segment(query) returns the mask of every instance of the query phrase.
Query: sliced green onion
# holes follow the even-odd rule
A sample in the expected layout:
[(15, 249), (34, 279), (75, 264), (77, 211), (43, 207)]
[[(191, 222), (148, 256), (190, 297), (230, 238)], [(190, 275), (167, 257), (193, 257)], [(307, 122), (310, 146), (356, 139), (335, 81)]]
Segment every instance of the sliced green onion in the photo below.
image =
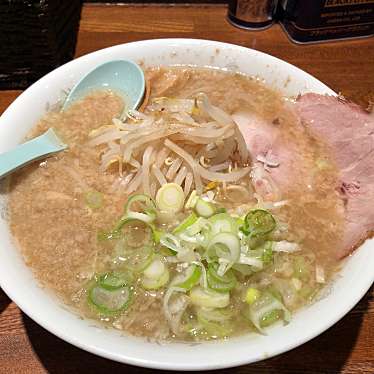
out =
[(177, 234), (182, 232), (185, 231), (185, 230), (196, 222), (198, 218), (194, 212), (193, 212), (188, 216), (173, 230), (173, 234)]
[(261, 258), (264, 264), (266, 265), (272, 262), (273, 261), (273, 257), (272, 242), (270, 241), (266, 241), (262, 247), (263, 252)]
[(175, 287), (182, 288), (184, 289), (189, 290), (193, 287), (199, 283), (202, 272), (200, 266), (198, 266), (194, 264), (191, 264), (187, 269), (184, 276), (177, 277), (172, 281), (172, 285)]
[(264, 314), (261, 319), (260, 324), (262, 328), (267, 327), (282, 319), (283, 315), (283, 311), (281, 310), (276, 310), (274, 309)]
[(193, 190), (190, 195), (185, 205), (185, 209), (188, 210), (188, 209), (192, 209), (194, 208), (199, 197), (197, 195), (196, 190)]
[[(152, 198), (146, 195), (142, 194), (136, 194), (129, 197), (125, 205), (124, 209), (125, 215), (124, 213), (123, 219), (129, 218), (139, 220), (144, 222), (149, 223), (153, 222), (156, 218), (156, 206)], [(134, 203), (140, 203), (141, 206), (144, 206), (143, 212), (138, 212), (131, 209)]]
[(263, 262), (260, 255), (259, 257), (258, 255), (258, 251), (254, 250), (250, 250), (245, 254), (241, 253), (239, 260), (239, 264), (245, 265), (250, 267), (252, 272), (256, 272), (262, 270), (263, 268)]
[(130, 304), (132, 299), (132, 291), (130, 287), (126, 286), (121, 287), (114, 290), (109, 290), (95, 283), (91, 288), (88, 293), (88, 299), (89, 303), (95, 307), (99, 312), (105, 315), (109, 315), (117, 313), (126, 310)]
[[(164, 315), (170, 326), (173, 333), (178, 334), (183, 327), (181, 325), (181, 320), (188, 303), (188, 298), (183, 294), (187, 291), (181, 288), (175, 287), (170, 287), (164, 292), (163, 303), (163, 309)], [(177, 305), (177, 308), (171, 307), (170, 302), (171, 298), (175, 298), (174, 299), (173, 305)], [(179, 295), (175, 295), (175, 293), (179, 293)]]
[(245, 300), (247, 304), (251, 305), (260, 298), (261, 294), (261, 290), (260, 292), (258, 289), (251, 287), (247, 289), (245, 296)]
[(216, 210), (216, 208), (212, 202), (206, 201), (199, 197), (194, 207), (195, 210), (197, 214), (201, 217), (208, 218), (215, 214)]
[(276, 321), (274, 317), (276, 312), (280, 312), (282, 318), (285, 322), (289, 322), (291, 319), (291, 314), (281, 301), (268, 292), (263, 292), (259, 298), (255, 302), (249, 306), (249, 317), (254, 326), (261, 332), (264, 332), (263, 329), (265, 327)]
[(228, 292), (235, 287), (237, 281), (236, 280), (235, 276), (231, 270), (226, 271), (223, 276), (218, 275), (217, 272), (218, 264), (212, 264), (209, 264), (207, 274), (207, 280), (209, 288), (215, 291), (220, 292)]
[(200, 267), (201, 271), (201, 285), (202, 285), (204, 289), (206, 289), (208, 288), (207, 277), (207, 273), (205, 265), (200, 261), (194, 261), (194, 264)]
[(143, 272), (145, 276), (151, 279), (159, 279), (163, 274), (166, 270), (166, 266), (165, 265), (161, 260), (160, 258), (155, 258), (147, 267)]
[(146, 290), (156, 290), (166, 285), (169, 280), (169, 272), (168, 270), (158, 279), (154, 279), (148, 278), (146, 277), (142, 279), (142, 287)]
[(218, 322), (212, 321), (206, 318), (206, 317), (203, 313), (199, 312), (197, 314), (197, 319), (198, 321), (206, 332), (207, 332), (210, 337), (215, 338), (223, 338), (229, 336), (233, 331), (233, 327), (231, 323), (227, 322), (221, 323), (223, 322)]
[[(165, 265), (163, 273), (157, 278), (151, 278), (146, 276), (142, 279), (141, 284), (142, 282), (142, 287), (147, 290), (156, 290), (160, 288), (165, 286), (168, 282), (170, 276), (169, 271)], [(158, 270), (151, 274), (156, 276), (156, 272), (161, 269), (156, 269)]]
[(181, 251), (182, 250), (182, 246), (179, 238), (174, 235), (169, 233), (165, 233), (165, 234), (161, 236), (160, 240), (160, 244), (169, 249), (173, 251), (175, 254)]
[(151, 226), (150, 226), (152, 230), (153, 235), (153, 239), (156, 244), (160, 243), (161, 236), (162, 237), (165, 233), (163, 231), (157, 230), (153, 225)]
[(179, 212), (183, 208), (185, 196), (183, 190), (179, 184), (173, 183), (167, 183), (162, 186), (158, 191), (156, 195), (156, 202), (157, 206), (161, 211), (174, 212)]
[(222, 258), (227, 260), (233, 264), (239, 260), (240, 252), (240, 241), (237, 235), (228, 232), (224, 232), (216, 235), (212, 238), (209, 244), (207, 252), (209, 258), (214, 251), (218, 258)]
[(240, 262), (253, 266), (258, 269), (262, 269), (264, 266), (269, 264), (273, 262), (272, 242), (268, 241), (253, 249), (248, 250), (246, 254), (241, 256)]
[(144, 276), (142, 280), (142, 287), (147, 290), (155, 290), (160, 288), (164, 286), (169, 280), (169, 271), (166, 265), (162, 261), (160, 257), (156, 257), (147, 267), (144, 271)]
[(134, 219), (145, 222), (146, 223), (150, 223), (154, 221), (156, 217), (157, 216), (153, 213), (146, 213), (148, 214), (137, 212), (130, 212), (126, 214), (126, 218), (133, 219)]
[(192, 236), (194, 236), (206, 229), (210, 228), (210, 226), (209, 221), (204, 218), (200, 217), (196, 220), (196, 221), (185, 230), (187, 235)]
[(144, 247), (137, 249), (128, 250), (121, 254), (119, 258), (122, 261), (124, 261), (124, 266), (128, 269), (132, 270), (134, 272), (141, 272), (152, 262), (154, 254), (152, 247), (148, 246), (144, 246)]
[(94, 191), (90, 191), (86, 192), (84, 197), (85, 199), (85, 203), (89, 208), (94, 209), (98, 209), (102, 207), (103, 201), (103, 194), (97, 191), (93, 190)]
[(229, 214), (225, 213), (220, 213), (212, 216), (208, 220), (211, 225), (211, 234), (214, 235), (223, 232), (237, 233), (238, 227), (238, 226), (234, 218), (232, 218)]
[(308, 282), (311, 277), (311, 273), (312, 269), (311, 265), (307, 262), (306, 262), (305, 258), (301, 256), (297, 256), (294, 260), (293, 265), (293, 276), (298, 279), (299, 279), (304, 282)]
[(209, 321), (224, 323), (230, 320), (233, 316), (233, 315), (232, 311), (226, 308), (214, 308), (198, 307), (196, 313), (199, 317), (200, 316)]
[(118, 242), (115, 246), (119, 249), (131, 248), (133, 249), (145, 246), (153, 246), (154, 241), (154, 232), (152, 229), (153, 224), (148, 224), (142, 221), (141, 221), (135, 219), (129, 218), (121, 222), (122, 226), (119, 230), (117, 227), (121, 227), (119, 225), (116, 227), (116, 231), (120, 231), (121, 235)]
[(245, 217), (244, 221), (244, 225), (241, 230), (246, 234), (252, 237), (264, 235), (269, 233), (274, 230), (276, 226), (276, 222), (274, 218), (271, 213), (265, 210), (261, 209), (257, 209), (249, 212)]
[(237, 219), (236, 217), (236, 223), (238, 227), (240, 227), (244, 226), (245, 221), (244, 218), (246, 217), (240, 218), (242, 217), (238, 217)]
[(222, 293), (218, 292), (208, 289), (204, 289), (198, 286), (191, 289), (190, 294), (190, 299), (192, 304), (203, 307), (216, 308), (224, 308), (229, 305), (230, 299), (230, 293)]
[(110, 291), (111, 291), (127, 286), (131, 285), (133, 281), (133, 277), (131, 273), (115, 272), (111, 272), (101, 275), (98, 279), (98, 283), (101, 287)]
[(161, 246), (159, 250), (160, 254), (164, 256), (175, 256), (177, 253), (174, 251), (164, 246)]
[(114, 233), (120, 237), (121, 236), (121, 232), (126, 225), (138, 222), (139, 223), (140, 222), (147, 225), (152, 231), (153, 240), (157, 243), (159, 242), (159, 239), (162, 234), (162, 232), (158, 231), (153, 224), (153, 223), (146, 222), (142, 220), (140, 220), (136, 218), (132, 218), (123, 216), (120, 220), (116, 225), (112, 233)]

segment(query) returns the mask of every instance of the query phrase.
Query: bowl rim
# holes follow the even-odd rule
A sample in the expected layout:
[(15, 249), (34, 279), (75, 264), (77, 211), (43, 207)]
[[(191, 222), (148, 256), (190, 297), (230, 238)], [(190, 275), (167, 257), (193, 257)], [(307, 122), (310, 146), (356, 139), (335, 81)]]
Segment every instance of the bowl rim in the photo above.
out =
[[(0, 285), (5, 293), (15, 302), (24, 313), (41, 326), (58, 337), (77, 347), (96, 355), (116, 361), (129, 364), (148, 368), (170, 370), (205, 370), (220, 369), (238, 366), (258, 361), (281, 354), (303, 344), (317, 336), (332, 326), (351, 310), (366, 293), (374, 281), (374, 271), (359, 283), (359, 290), (343, 303), (344, 307), (323, 323), (313, 330), (304, 334), (301, 338), (272, 350), (269, 357), (259, 357), (249, 360), (243, 353), (237, 357), (227, 357), (217, 363), (207, 362), (196, 363), (191, 360), (183, 362), (164, 362), (147, 359), (147, 353), (143, 354), (143, 358), (131, 356), (110, 352), (94, 344), (83, 343), (71, 333), (66, 330), (61, 326), (52, 324), (34, 311), (32, 303), (28, 300), (20, 299), (18, 293), (9, 282), (4, 281), (0, 270)], [(307, 79), (317, 80), (328, 94), (337, 95), (330, 88), (309, 74), (287, 62), (265, 53), (237, 45), (209, 40), (182, 38), (161, 39), (144, 40), (121, 44), (99, 50), (80, 57), (57, 68), (40, 79), (21, 94), (5, 111), (0, 118), (1, 119), (12, 115), (11, 111), (37, 88), (50, 80), (57, 71), (61, 71), (77, 64), (76, 60), (83, 62), (106, 53), (131, 45), (142, 47), (149, 45), (160, 46), (170, 43), (177, 43), (181, 45), (213, 45), (219, 47), (229, 47), (239, 51), (255, 53), (272, 60), (302, 74)]]

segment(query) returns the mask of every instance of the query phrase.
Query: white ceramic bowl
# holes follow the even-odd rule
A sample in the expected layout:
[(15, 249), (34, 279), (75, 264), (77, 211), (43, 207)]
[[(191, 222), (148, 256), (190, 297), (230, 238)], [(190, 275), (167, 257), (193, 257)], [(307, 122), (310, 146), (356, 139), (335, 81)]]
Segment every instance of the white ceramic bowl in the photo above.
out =
[[(56, 299), (38, 286), (30, 271), (25, 265), (11, 238), (6, 220), (3, 213), (0, 218), (0, 285), (13, 301), (31, 318), (50, 332), (78, 347), (98, 355), (124, 363), (153, 368), (181, 370), (201, 370), (231, 367), (261, 360), (284, 352), (302, 344), (326, 330), (345, 315), (360, 299), (369, 288), (374, 279), (374, 241), (368, 241), (348, 259), (328, 296), (296, 314), (289, 325), (273, 327), (268, 336), (244, 336), (223, 342), (212, 342), (195, 345), (173, 343), (162, 345), (147, 342), (140, 338), (120, 336), (119, 332), (95, 328), (91, 321), (82, 320), (62, 307)], [(225, 68), (264, 78), (269, 85), (278, 88), (287, 95), (295, 95), (307, 91), (334, 94), (332, 90), (308, 74), (287, 63), (263, 53), (237, 46), (210, 41), (183, 39), (164, 39), (137, 42), (111, 47), (79, 58), (57, 69), (44, 77), (19, 96), (0, 118), (0, 152), (6, 151), (20, 142), (28, 131), (45, 112), (48, 103), (54, 103), (59, 99), (62, 90), (69, 89), (87, 71), (108, 60), (125, 58), (151, 65), (158, 64), (187, 64)]]

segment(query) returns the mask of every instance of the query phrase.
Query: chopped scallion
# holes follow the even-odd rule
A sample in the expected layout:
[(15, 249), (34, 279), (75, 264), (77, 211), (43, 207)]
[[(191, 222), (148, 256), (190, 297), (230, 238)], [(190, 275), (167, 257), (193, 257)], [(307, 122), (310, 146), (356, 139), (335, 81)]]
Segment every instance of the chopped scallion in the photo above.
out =
[(200, 267), (194, 264), (193, 264), (189, 267), (188, 267), (186, 271), (184, 276), (178, 277), (172, 281), (172, 285), (176, 287), (181, 288), (188, 290), (189, 290), (193, 287), (199, 283), (201, 275), (202, 272)]
[(188, 216), (175, 228), (174, 227), (173, 233), (176, 234), (180, 233), (184, 231), (189, 227), (196, 222), (198, 218), (194, 212), (193, 212)]
[(217, 272), (218, 264), (212, 264), (209, 264), (207, 274), (207, 280), (209, 288), (215, 291), (220, 292), (228, 292), (235, 287), (236, 283), (236, 279), (234, 274), (230, 269), (222, 276), (218, 275)]
[(258, 290), (258, 289), (251, 287), (247, 289), (245, 296), (245, 300), (247, 304), (251, 305), (256, 301), (258, 300), (261, 295), (261, 291)]
[(94, 284), (90, 289), (88, 293), (88, 299), (89, 303), (97, 309), (101, 314), (106, 315), (110, 315), (121, 312), (127, 309), (131, 302), (132, 298), (132, 292), (131, 288), (127, 286), (123, 286), (114, 290), (109, 290), (105, 288), (98, 284)]
[[(123, 219), (129, 218), (132, 219), (136, 219), (142, 221), (146, 223), (150, 223), (154, 221), (156, 217), (156, 207), (154, 202), (151, 197), (141, 194), (136, 194), (131, 196), (130, 196), (125, 205), (124, 209), (125, 215), (124, 213)], [(134, 205), (139, 205), (142, 211), (136, 211), (132, 209)]]
[(162, 186), (158, 191), (156, 195), (156, 202), (157, 206), (161, 211), (172, 212), (179, 212), (183, 208), (185, 196), (183, 190), (179, 184), (173, 183), (167, 183)]
[(233, 264), (239, 260), (240, 252), (240, 242), (238, 236), (234, 234), (226, 232), (222, 232), (214, 236), (211, 240), (208, 247), (207, 254), (210, 258), (213, 251), (218, 258), (222, 258), (228, 261)]
[(221, 293), (211, 290), (202, 288), (198, 286), (191, 289), (190, 293), (190, 297), (192, 304), (203, 307), (216, 308), (224, 308), (229, 305), (230, 299), (230, 293)]
[(133, 281), (133, 277), (131, 273), (115, 272), (109, 272), (111, 273), (106, 273), (102, 275), (98, 278), (98, 284), (103, 288), (111, 291), (114, 290), (121, 288), (125, 286), (129, 286), (132, 282)]
[(271, 213), (265, 210), (261, 209), (256, 209), (249, 212), (245, 217), (244, 221), (244, 225), (242, 226), (242, 230), (244, 233), (253, 237), (264, 235), (269, 233), (273, 231), (276, 227), (276, 223), (274, 218)]
[(199, 197), (194, 207), (195, 210), (197, 214), (201, 217), (208, 218), (215, 214), (216, 210), (216, 208), (212, 202), (206, 201)]

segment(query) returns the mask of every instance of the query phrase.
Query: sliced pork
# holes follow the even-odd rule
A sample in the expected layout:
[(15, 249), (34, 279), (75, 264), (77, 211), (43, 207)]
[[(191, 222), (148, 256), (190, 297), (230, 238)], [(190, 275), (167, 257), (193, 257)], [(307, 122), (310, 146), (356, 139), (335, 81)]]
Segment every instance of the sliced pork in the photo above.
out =
[(255, 183), (256, 192), (266, 200), (278, 200), (281, 196), (283, 192), (293, 188), (301, 173), (303, 174), (303, 181), (307, 178), (307, 170), (301, 170), (305, 164), (302, 153), (299, 148), (301, 147), (296, 141), (296, 137), (292, 137), (279, 122), (279, 118), (271, 122), (261, 117), (249, 112), (236, 112), (232, 117), (237, 124), (243, 135), (250, 153), (253, 164), (252, 176)]
[[(344, 101), (340, 98), (315, 94), (306, 94), (299, 97), (295, 105), (297, 122), (300, 131), (307, 131), (315, 138), (323, 141), (336, 164), (339, 172), (336, 190), (343, 204), (345, 223), (345, 229), (338, 247), (337, 257), (342, 258), (351, 252), (373, 233), (374, 225), (374, 118), (369, 115), (356, 105)], [(234, 120), (238, 125), (244, 136), (254, 164), (252, 173), (257, 181), (255, 189), (264, 199), (275, 200), (280, 196), (284, 197), (291, 190), (296, 188), (307, 191), (307, 187), (316, 182), (311, 176), (315, 167), (315, 161), (306, 160), (307, 154), (305, 150), (308, 145), (299, 141), (301, 137), (296, 133), (288, 133), (296, 130), (292, 127), (285, 127), (276, 120), (270, 122), (247, 112), (238, 112), (233, 115)]]
[[(321, 140), (327, 147), (338, 168), (338, 179), (336, 190), (343, 204), (345, 223), (345, 230), (338, 246), (337, 257), (342, 258), (350, 253), (374, 232), (374, 118), (357, 106), (336, 97), (311, 94), (300, 95), (295, 105), (298, 125), (301, 131), (306, 130), (314, 137)], [(289, 133), (293, 127), (284, 127), (277, 119), (269, 121), (248, 112), (234, 113), (233, 118), (243, 134), (254, 164), (252, 173), (256, 182), (255, 189), (265, 200), (277, 200), (280, 196), (284, 197), (291, 190), (296, 188), (300, 190), (313, 183), (311, 175), (316, 162), (311, 163), (305, 150), (307, 145), (299, 141), (297, 135)]]
[(328, 146), (340, 172), (340, 181), (337, 187), (339, 194), (344, 201), (346, 225), (340, 257), (347, 255), (373, 233), (374, 225), (374, 119), (359, 107), (335, 97), (312, 94), (307, 94), (300, 97), (296, 104), (297, 111), (304, 125), (316, 136), (322, 139)]

